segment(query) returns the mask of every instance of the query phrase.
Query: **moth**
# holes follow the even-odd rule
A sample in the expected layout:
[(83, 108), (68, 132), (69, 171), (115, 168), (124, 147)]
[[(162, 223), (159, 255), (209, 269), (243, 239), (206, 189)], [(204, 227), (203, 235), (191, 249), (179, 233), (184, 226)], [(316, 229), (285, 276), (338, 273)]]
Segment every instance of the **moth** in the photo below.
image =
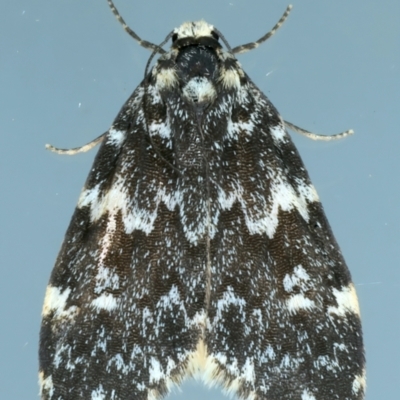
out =
[[(172, 31), (160, 46), (143, 40), (127, 26), (112, 2), (108, 0), (110, 7), (127, 32), (153, 55), (160, 55), (152, 68), (146, 67), (145, 78), (125, 103), (108, 131), (82, 148), (58, 152), (73, 154), (102, 143), (79, 199), (46, 290), (40, 336), (40, 383), (42, 400), (147, 400), (160, 399), (187, 377), (198, 377), (208, 384), (219, 384), (227, 392), (244, 399), (293, 400), (363, 400), (365, 388), (365, 364), (358, 302), (350, 274), (303, 163), (285, 128), (304, 131), (283, 120), (273, 105), (244, 72), (235, 55), (254, 48), (274, 34), (288, 16), (290, 6), (272, 30), (256, 42), (232, 48), (217, 29), (203, 21), (185, 23)], [(173, 43), (167, 52), (161, 47), (171, 39)]]

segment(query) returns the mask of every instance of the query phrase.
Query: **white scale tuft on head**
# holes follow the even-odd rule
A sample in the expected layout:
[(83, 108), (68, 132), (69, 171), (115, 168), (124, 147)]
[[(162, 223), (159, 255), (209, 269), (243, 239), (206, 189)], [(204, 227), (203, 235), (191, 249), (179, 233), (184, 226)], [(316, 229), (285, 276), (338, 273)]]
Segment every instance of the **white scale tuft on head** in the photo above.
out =
[(199, 38), (202, 37), (212, 37), (211, 33), (214, 29), (213, 25), (211, 25), (206, 22), (202, 20), (201, 21), (189, 22), (184, 23), (179, 27), (174, 29), (174, 33), (178, 35), (178, 39), (189, 37)]

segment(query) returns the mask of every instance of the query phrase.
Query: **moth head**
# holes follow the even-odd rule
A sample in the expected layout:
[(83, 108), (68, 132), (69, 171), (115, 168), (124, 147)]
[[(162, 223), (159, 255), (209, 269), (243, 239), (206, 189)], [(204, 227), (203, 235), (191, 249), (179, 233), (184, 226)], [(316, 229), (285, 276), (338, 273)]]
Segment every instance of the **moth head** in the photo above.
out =
[(172, 36), (173, 48), (179, 48), (184, 47), (190, 45), (194, 45), (198, 44), (207, 46), (215, 48), (220, 48), (221, 46), (219, 43), (219, 36), (216, 32), (213, 26), (202, 20), (199, 21), (183, 23), (180, 27), (174, 29)]

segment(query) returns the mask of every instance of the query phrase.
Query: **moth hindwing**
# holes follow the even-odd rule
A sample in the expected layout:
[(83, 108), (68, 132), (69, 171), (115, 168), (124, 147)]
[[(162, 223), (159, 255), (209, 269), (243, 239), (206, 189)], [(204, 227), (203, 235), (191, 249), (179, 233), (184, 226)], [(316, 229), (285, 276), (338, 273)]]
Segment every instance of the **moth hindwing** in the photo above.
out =
[[(256, 46), (251, 44), (231, 49), (222, 47), (217, 29), (203, 21), (184, 23), (169, 35), (173, 41), (169, 52), (142, 40), (131, 30), (132, 37), (161, 56), (124, 105), (109, 130), (92, 143), (102, 143), (78, 202), (46, 291), (40, 339), (40, 379), (42, 400), (93, 400), (160, 399), (186, 377), (197, 376), (209, 384), (220, 383), (225, 390), (245, 399), (288, 400), (364, 399), (365, 367), (358, 302), (348, 269), (332, 233), (314, 187), (276, 109), (244, 72), (233, 54)], [(109, 0), (115, 14), (124, 22)]]

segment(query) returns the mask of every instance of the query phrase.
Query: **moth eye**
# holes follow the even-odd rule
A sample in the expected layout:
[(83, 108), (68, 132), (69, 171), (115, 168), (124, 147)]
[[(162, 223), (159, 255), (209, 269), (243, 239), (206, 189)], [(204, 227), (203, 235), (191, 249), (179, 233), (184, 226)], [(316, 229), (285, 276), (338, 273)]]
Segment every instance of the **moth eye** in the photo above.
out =
[(172, 36), (172, 42), (174, 43), (178, 38), (178, 34), (176, 33), (175, 32)]
[(219, 41), (219, 36), (216, 32), (212, 31), (211, 30), (211, 34), (215, 40)]

